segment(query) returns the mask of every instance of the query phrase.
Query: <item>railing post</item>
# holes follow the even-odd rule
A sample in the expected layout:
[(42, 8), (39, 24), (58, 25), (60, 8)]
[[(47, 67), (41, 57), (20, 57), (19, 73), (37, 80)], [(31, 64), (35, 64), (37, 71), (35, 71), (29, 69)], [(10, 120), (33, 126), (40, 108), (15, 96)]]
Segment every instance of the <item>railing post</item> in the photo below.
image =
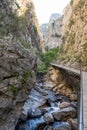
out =
[(79, 120), (78, 124), (79, 122), (78, 127), (79, 127), (78, 130), (83, 130), (84, 129), (83, 126), (83, 86), (82, 82), (83, 78), (82, 73), (82, 61), (80, 59), (80, 79), (81, 77), (80, 82), (80, 98), (79, 111)]

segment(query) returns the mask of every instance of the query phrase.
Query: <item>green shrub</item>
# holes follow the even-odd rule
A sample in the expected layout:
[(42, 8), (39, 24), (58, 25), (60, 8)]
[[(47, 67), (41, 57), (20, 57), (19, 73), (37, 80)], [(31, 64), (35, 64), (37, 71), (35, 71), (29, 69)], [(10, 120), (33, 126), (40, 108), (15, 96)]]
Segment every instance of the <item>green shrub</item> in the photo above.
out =
[(54, 27), (55, 21), (54, 19), (52, 22), (52, 27)]
[(33, 28), (35, 33), (39, 32), (38, 31), (36, 26), (34, 24)]
[(70, 33), (69, 37), (69, 41), (72, 45), (73, 44), (75, 43), (75, 33)]
[(25, 84), (28, 82), (28, 78), (31, 77), (33, 77), (32, 71), (28, 69), (29, 70), (25, 70), (23, 73), (22, 78), (22, 83)]
[(11, 84), (10, 89), (15, 97), (16, 96), (17, 96), (18, 91), (18, 87), (16, 85), (12, 85)]
[(67, 30), (64, 35), (62, 37), (62, 43), (65, 43), (67, 38), (69, 34), (69, 32)]
[(59, 48), (54, 48), (52, 49), (51, 49), (48, 51), (44, 53), (41, 53), (39, 56), (42, 62), (42, 64), (38, 65), (37, 70), (37, 72), (42, 73), (48, 72), (47, 71), (47, 70), (49, 66), (50, 62), (52, 62), (52, 60), (56, 59), (57, 54), (59, 50)]
[(83, 66), (87, 66), (87, 42), (85, 42), (83, 46), (84, 55), (83, 58)]
[(28, 49), (29, 48), (30, 49), (31, 48), (31, 44), (29, 43), (25, 40), (21, 38), (18, 40), (20, 41), (24, 48)]
[(69, 27), (72, 27), (70, 26), (74, 25), (75, 21), (72, 19), (70, 19), (69, 23)]
[(73, 0), (71, 0), (70, 2), (71, 6), (73, 4)]

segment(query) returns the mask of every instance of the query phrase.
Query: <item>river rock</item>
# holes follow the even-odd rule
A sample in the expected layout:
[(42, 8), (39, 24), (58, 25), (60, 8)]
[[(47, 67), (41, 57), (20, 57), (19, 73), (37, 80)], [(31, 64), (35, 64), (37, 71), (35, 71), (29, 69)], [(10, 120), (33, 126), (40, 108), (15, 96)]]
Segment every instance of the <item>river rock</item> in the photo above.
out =
[(76, 109), (72, 107), (66, 107), (68, 108), (64, 108), (55, 112), (52, 113), (55, 119), (58, 120), (66, 120), (70, 118), (74, 118), (76, 115)]
[(71, 106), (75, 107), (76, 108), (77, 108), (78, 102), (74, 101), (72, 101), (71, 104)]
[(70, 103), (70, 99), (68, 97), (61, 94), (57, 94), (56, 96), (58, 101), (62, 102), (66, 102)]
[(52, 91), (48, 90), (48, 96), (47, 94), (48, 104), (52, 107), (53, 107), (53, 103), (54, 105), (57, 100), (57, 97), (55, 95)]
[(59, 107), (44, 107), (46, 108), (41, 108), (41, 110), (43, 114), (51, 112), (50, 113), (60, 110), (59, 109)]
[(48, 93), (45, 89), (41, 88), (41, 85), (43, 84), (40, 83), (33, 88), (44, 96), (48, 95)]
[(61, 102), (63, 103), (60, 103), (59, 107), (61, 108), (59, 109), (69, 107), (70, 105), (70, 103), (66, 102)]
[(42, 116), (42, 111), (40, 109), (36, 108), (32, 108), (28, 113), (28, 117), (33, 118), (38, 118)]
[(29, 97), (25, 103), (22, 110), (21, 117), (19, 117), (23, 120), (26, 120), (28, 116), (28, 112), (29, 112), (35, 108), (37, 108), (45, 104), (47, 101), (46, 97), (44, 96), (40, 93), (34, 89), (33, 88), (29, 96)]
[(52, 114), (50, 113), (45, 113), (44, 115), (44, 119), (47, 124), (50, 123), (54, 122), (54, 119)]
[(78, 120), (76, 119), (69, 119), (68, 122), (71, 126), (72, 130), (78, 130)]
[(77, 98), (77, 94), (70, 94), (70, 100), (73, 101), (77, 101), (78, 97)]
[(47, 126), (43, 129), (46, 130), (71, 130), (71, 128), (69, 124), (70, 123), (64, 122), (55, 122), (54, 124), (50, 126)]
[[(41, 126), (44, 126), (45, 122), (43, 118), (44, 117), (40, 117), (40, 118), (31, 119), (26, 121), (25, 122), (20, 124), (19, 127), (19, 129), (17, 130), (38, 130), (39, 126), (41, 128)], [(40, 129), (40, 130), (41, 130), (42, 129)]]

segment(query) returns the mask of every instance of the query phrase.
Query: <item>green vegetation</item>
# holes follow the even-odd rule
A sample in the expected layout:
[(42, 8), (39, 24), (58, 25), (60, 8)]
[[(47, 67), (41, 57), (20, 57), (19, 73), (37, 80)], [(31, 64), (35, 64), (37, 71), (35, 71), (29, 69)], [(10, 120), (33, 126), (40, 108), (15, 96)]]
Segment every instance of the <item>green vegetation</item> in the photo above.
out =
[[(17, 2), (16, 1), (17, 0), (14, 0), (14, 2), (11, 3), (16, 5), (17, 9), (16, 8), (13, 12), (13, 8), (14, 7), (8, 6), (12, 4), (6, 1), (5, 3), (1, 4), (0, 11), (0, 35), (5, 36), (5, 35), (9, 35), (10, 33), (17, 37), (20, 37), (21, 33), (20, 33), (21, 31), (24, 35), (27, 30), (28, 30), (29, 26), (27, 23), (29, 23), (28, 18), (26, 16), (27, 14), (31, 16), (32, 15), (31, 12), (28, 12), (28, 7), (26, 7), (21, 10), (21, 8)], [(17, 11), (21, 11), (21, 15), (19, 16)], [(32, 24), (33, 17), (30, 22), (32, 22), (29, 24)], [(6, 8), (3, 9), (4, 5)]]
[[(2, 35), (6, 35), (12, 32), (12, 34), (13, 32), (15, 35), (18, 30), (19, 23), (19, 19), (18, 19), (17, 15), (10, 12), (8, 13), (10, 14), (6, 14), (0, 13), (0, 20), (1, 18), (0, 27), (0, 34)], [(11, 21), (6, 20), (6, 15), (8, 15), (8, 16), (10, 20)]]
[(71, 0), (70, 2), (71, 6), (73, 4), (73, 0)]
[(65, 35), (62, 36), (62, 43), (65, 43), (67, 38), (69, 34), (68, 30), (67, 32), (66, 30)]
[(19, 74), (18, 70), (14, 69), (12, 71), (13, 75), (18, 76)]
[(18, 3), (17, 4), (16, 0), (14, 0), (15, 3), (18, 9), (19, 8), (20, 10), (20, 7)]
[(75, 42), (75, 32), (74, 34), (73, 32), (69, 34), (69, 42), (72, 44), (76, 43)]
[(39, 56), (42, 62), (42, 64), (38, 65), (37, 70), (37, 72), (42, 73), (48, 72), (47, 71), (47, 70), (49, 67), (50, 62), (52, 62), (52, 60), (56, 59), (58, 51), (59, 51), (59, 48), (55, 48), (51, 49), (45, 53), (41, 53)]
[(23, 46), (24, 48), (28, 49), (29, 48), (30, 49), (31, 48), (31, 44), (22, 38), (19, 39), (19, 40)]
[(17, 96), (18, 91), (18, 87), (16, 85), (12, 85), (11, 84), (10, 89), (12, 92), (15, 98), (16, 95)]
[(36, 26), (34, 24), (33, 28), (35, 33), (39, 32), (38, 31)]
[(52, 22), (52, 27), (54, 27), (55, 21), (54, 19)]
[(83, 66), (87, 66), (87, 42), (85, 42), (83, 46), (84, 55), (83, 56)]
[(74, 26), (75, 21), (72, 19), (70, 19), (68, 27), (69, 25), (70, 29), (73, 24)]
[(25, 70), (22, 76), (22, 83), (25, 84), (28, 82), (28, 78), (31, 77), (33, 77), (32, 71), (28, 69), (29, 70)]
[[(85, 1), (81, 0), (80, 0), (77, 5), (76, 5), (74, 9), (74, 11), (75, 15), (77, 11), (78, 13), (78, 10), (81, 14), (81, 8), (85, 5)], [(83, 14), (82, 13), (82, 15), (83, 15)]]

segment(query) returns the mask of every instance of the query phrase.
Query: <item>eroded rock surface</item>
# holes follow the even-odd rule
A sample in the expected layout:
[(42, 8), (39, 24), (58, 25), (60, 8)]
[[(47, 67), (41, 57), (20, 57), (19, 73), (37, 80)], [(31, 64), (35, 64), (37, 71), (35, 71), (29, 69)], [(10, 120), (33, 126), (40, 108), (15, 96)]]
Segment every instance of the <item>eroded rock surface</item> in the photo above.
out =
[[(21, 109), (21, 107), (23, 103), (27, 98), (28, 94), (35, 82), (35, 74), (33, 70), (32, 72), (32, 67), (34, 66), (33, 62), (36, 58), (35, 59), (35, 54), (26, 49), (19, 43), (8, 43), (6, 44), (2, 43), (0, 48), (2, 48), (2, 52), (3, 54), (0, 58), (0, 116), (2, 119), (1, 123), (3, 120), (7, 120), (7, 124), (10, 125), (10, 121), (9, 123), (10, 118), (11, 114), (10, 115), (11, 110), (13, 115), (11, 118), (14, 118), (11, 120), (15, 120), (15, 118), (18, 118), (18, 113), (16, 114), (15, 112), (17, 107)], [(18, 110), (19, 114), (21, 111), (22, 110)], [(11, 130), (9, 129), (7, 125), (7, 129)], [(30, 63), (31, 61), (31, 65)]]

